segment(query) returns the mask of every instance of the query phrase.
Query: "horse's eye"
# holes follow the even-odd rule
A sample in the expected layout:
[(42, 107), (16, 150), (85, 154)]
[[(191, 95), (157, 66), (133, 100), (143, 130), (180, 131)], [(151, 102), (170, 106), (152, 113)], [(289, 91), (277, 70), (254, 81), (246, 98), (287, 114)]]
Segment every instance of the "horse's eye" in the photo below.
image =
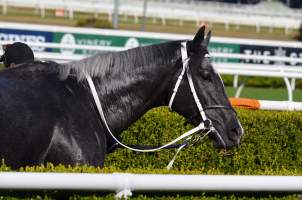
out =
[(201, 76), (202, 76), (202, 78), (206, 80), (210, 80), (211, 79), (211, 75), (209, 71), (204, 69), (200, 69), (199, 71)]

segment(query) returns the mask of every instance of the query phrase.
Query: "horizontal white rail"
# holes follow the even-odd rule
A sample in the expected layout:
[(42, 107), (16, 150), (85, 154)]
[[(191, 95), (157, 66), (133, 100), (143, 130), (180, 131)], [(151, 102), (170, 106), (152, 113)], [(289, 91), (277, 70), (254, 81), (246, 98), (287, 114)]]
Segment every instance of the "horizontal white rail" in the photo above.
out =
[(284, 101), (277, 101), (265, 100), (261, 100), (246, 98), (230, 98), (230, 101), (233, 107), (238, 108), (248, 109), (257, 110), (270, 110), (289, 111), (302, 111), (302, 102)]
[(66, 55), (59, 53), (45, 53), (37, 52), (36, 54), (35, 52), (35, 57), (40, 60), (51, 61), (55, 61), (60, 63), (83, 59), (87, 57), (87, 55)]
[(223, 74), (236, 75), (251, 76), (272, 77), (282, 77), (297, 78), (301, 79), (302, 77), (302, 70), (299, 66), (295, 67), (278, 65), (268, 65), (237, 63), (213, 63), (213, 66), (217, 69), (219, 73)]
[[(26, 44), (32, 47), (39, 47), (50, 48), (69, 49), (78, 49), (85, 50), (104, 51), (120, 51), (128, 49), (124, 47), (105, 46), (87, 45), (70, 44), (58, 43), (40, 42), (42, 43), (34, 42), (26, 42)], [(0, 45), (11, 44), (9, 43), (13, 43), (16, 41), (0, 41)]]
[[(247, 71), (239, 69), (235, 71), (236, 70), (230, 69), (221, 69), (217, 67), (219, 73), (221, 74), (234, 75), (249, 76), (272, 77), (281, 77), (294, 78), (301, 79), (302, 77), (302, 75), (292, 72), (294, 73), (290, 73), (272, 72), (263, 72), (262, 74), (258, 71)], [(215, 68), (215, 65), (214, 66)]]
[(96, 174), (74, 173), (44, 173), (0, 172), (0, 189), (17, 190), (15, 189), (30, 190), (94, 190), (117, 191), (129, 190), (132, 191), (233, 191), (240, 192), (244, 191), (263, 192), (302, 192), (302, 176), (250, 176), (228, 175), (197, 175), (145, 174), (113, 173), (114, 174)]
[(211, 56), (221, 58), (233, 58), (238, 59), (255, 60), (263, 60), (281, 62), (287, 62), (298, 63), (302, 63), (302, 58), (285, 57), (273, 56), (258, 55), (240, 54), (234, 53), (230, 54), (226, 53), (216, 53), (212, 52), (214, 53), (210, 53)]
[(302, 111), (302, 104), (301, 102), (283, 101), (275, 101), (263, 100), (259, 100), (260, 106), (260, 108), (258, 109), (265, 110), (277, 110), (294, 111)]

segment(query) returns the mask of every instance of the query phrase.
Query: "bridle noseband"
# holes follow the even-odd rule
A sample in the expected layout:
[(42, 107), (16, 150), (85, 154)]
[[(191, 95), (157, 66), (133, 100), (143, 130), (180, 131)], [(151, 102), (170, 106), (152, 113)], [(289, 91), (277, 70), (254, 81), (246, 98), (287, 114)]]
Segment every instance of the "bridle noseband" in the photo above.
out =
[(200, 132), (205, 132), (204, 134), (197, 137), (198, 142), (206, 136), (211, 132), (215, 133), (220, 140), (223, 146), (226, 147), (226, 145), (223, 139), (213, 125), (211, 120), (207, 117), (205, 111), (206, 109), (227, 108), (227, 107), (221, 105), (217, 105), (209, 106), (204, 109), (199, 99), (195, 89), (191, 74), (189, 72), (189, 63), (188, 65), (190, 59), (187, 54), (186, 42), (181, 42), (181, 50), (183, 67), (181, 73), (178, 78), (173, 90), (168, 106), (170, 111), (172, 111), (172, 105), (181, 82), (185, 73), (187, 77), (192, 95), (193, 95), (194, 101), (199, 111), (202, 120), (198, 126), (188, 131), (172, 141), (162, 146), (150, 149), (146, 149), (134, 148), (130, 146), (123, 143), (117, 139), (111, 131), (107, 123), (107, 121), (104, 115), (104, 112), (94, 84), (90, 75), (85, 71), (84, 72), (86, 78), (98, 111), (102, 121), (106, 128), (108, 132), (115, 141), (117, 143), (121, 146), (128, 149), (139, 152), (153, 152), (161, 149), (168, 148), (180, 141), (184, 139), (186, 140), (178, 146), (177, 145), (178, 149), (175, 155), (167, 167), (169, 168), (171, 167), (175, 159), (178, 152), (192, 142), (191, 140), (196, 140), (196, 137), (194, 138), (193, 135)]

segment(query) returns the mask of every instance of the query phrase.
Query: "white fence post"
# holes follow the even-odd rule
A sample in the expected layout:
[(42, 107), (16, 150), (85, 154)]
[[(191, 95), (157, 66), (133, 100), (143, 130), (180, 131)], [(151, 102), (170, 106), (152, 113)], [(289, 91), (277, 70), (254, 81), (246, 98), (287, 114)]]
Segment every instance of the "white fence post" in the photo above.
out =
[(74, 19), (74, 12), (72, 7), (70, 5), (68, 8), (68, 15), (70, 20)]
[(235, 74), (233, 77), (233, 88), (237, 88), (238, 86), (239, 79), (239, 75)]
[(295, 89), (295, 84), (296, 80), (297, 79), (293, 78), (291, 80), (291, 88), (293, 92)]
[(8, 8), (7, 3), (7, 1), (6, 0), (2, 0), (2, 11), (3, 15), (6, 15), (7, 13)]

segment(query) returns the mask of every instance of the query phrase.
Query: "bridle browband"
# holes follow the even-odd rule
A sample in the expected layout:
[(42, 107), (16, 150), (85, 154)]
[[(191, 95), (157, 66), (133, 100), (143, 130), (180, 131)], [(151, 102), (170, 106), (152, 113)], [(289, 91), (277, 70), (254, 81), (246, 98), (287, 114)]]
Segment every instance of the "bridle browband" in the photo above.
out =
[[(102, 121), (106, 128), (108, 132), (115, 141), (117, 143), (121, 146), (128, 149), (139, 152), (153, 152), (161, 149), (170, 148), (178, 142), (184, 139), (186, 140), (179, 145), (176, 146), (178, 149), (175, 155), (170, 163), (169, 163), (168, 167), (169, 169), (172, 165), (178, 152), (183, 148), (189, 144), (190, 144), (191, 140), (196, 140), (196, 137), (194, 139), (193, 135), (200, 132), (205, 133), (202, 135), (197, 137), (199, 141), (200, 140), (207, 136), (210, 132), (214, 132), (220, 140), (223, 146), (226, 147), (226, 145), (223, 139), (213, 125), (211, 120), (206, 116), (205, 110), (202, 105), (197, 95), (192, 78), (189, 72), (189, 60), (187, 53), (186, 41), (181, 43), (181, 52), (183, 67), (181, 73), (178, 78), (174, 88), (168, 105), (171, 112), (172, 110), (172, 106), (180, 84), (183, 78), (183, 75), (186, 73), (190, 88), (192, 94), (196, 105), (199, 111), (202, 120), (198, 126), (186, 132), (177, 138), (170, 142), (164, 145), (154, 148), (143, 149), (130, 147), (134, 145), (127, 145), (118, 140), (111, 131), (107, 123), (102, 106), (92, 79), (90, 75), (85, 71), (84, 72), (87, 81), (90, 89), (97, 109)], [(207, 106), (206, 109), (227, 108), (227, 107), (220, 105)]]

